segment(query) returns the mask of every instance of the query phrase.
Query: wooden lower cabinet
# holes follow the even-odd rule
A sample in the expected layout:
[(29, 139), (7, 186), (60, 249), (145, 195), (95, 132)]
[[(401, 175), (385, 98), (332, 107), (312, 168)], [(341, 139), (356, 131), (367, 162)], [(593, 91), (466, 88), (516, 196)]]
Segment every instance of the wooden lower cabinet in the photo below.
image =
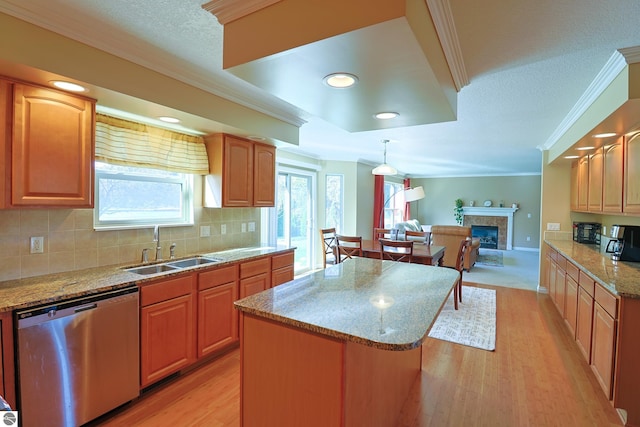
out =
[(612, 399), (613, 368), (614, 362), (616, 331), (616, 320), (599, 304), (595, 302), (593, 316), (592, 344), (591, 367), (607, 398)]
[(576, 342), (587, 363), (590, 363), (591, 359), (591, 345), (592, 337), (591, 333), (592, 329), (593, 309), (593, 298), (581, 285), (578, 288), (577, 306), (576, 329), (575, 336)]
[(578, 284), (571, 276), (567, 275), (566, 280), (565, 308), (564, 315), (565, 323), (573, 337), (575, 338), (576, 334), (577, 311), (578, 299)]
[(271, 286), (274, 287), (292, 280), (294, 279), (294, 251), (272, 256), (272, 267)]
[(268, 257), (246, 262), (240, 264), (240, 293), (239, 297), (242, 298), (255, 294), (270, 288), (271, 286), (271, 258), (269, 257)]
[(145, 387), (192, 364), (195, 360), (195, 345), (193, 295), (193, 284), (196, 276), (190, 275), (164, 280), (147, 285), (141, 286), (141, 334), (140, 338), (141, 360), (141, 388)]
[(13, 409), (17, 408), (16, 404), (14, 360), (13, 341), (13, 327), (12, 312), (0, 313), (0, 393)]
[(238, 341), (238, 314), (233, 305), (234, 301), (238, 299), (238, 269), (237, 264), (229, 267), (222, 268), (200, 273), (198, 280), (198, 324), (197, 357), (202, 357), (215, 352)]

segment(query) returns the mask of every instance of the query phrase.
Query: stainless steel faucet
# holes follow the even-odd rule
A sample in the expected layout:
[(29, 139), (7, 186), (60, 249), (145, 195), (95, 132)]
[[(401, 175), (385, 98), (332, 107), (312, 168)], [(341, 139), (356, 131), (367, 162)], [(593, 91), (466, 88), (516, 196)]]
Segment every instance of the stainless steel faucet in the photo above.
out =
[(155, 225), (154, 230), (154, 242), (156, 242), (156, 253), (155, 257), (156, 261), (162, 260), (162, 249), (160, 245), (160, 230), (159, 225)]

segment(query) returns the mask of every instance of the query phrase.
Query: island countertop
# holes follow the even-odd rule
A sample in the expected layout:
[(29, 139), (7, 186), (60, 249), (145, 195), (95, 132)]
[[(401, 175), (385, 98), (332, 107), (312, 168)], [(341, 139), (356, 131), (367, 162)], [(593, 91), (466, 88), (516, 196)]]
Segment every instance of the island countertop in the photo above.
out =
[(420, 346), (459, 276), (455, 269), (362, 258), (354, 258), (235, 302), (236, 308), (246, 313), (338, 339), (354, 342), (385, 350), (409, 350)]

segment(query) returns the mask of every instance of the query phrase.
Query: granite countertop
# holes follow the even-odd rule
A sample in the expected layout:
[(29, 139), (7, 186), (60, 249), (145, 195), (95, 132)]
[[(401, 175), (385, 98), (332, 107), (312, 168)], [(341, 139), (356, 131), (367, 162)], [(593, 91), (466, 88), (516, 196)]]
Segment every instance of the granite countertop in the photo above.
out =
[(545, 240), (545, 242), (569, 259), (577, 266), (595, 280), (615, 295), (630, 298), (640, 298), (640, 264), (630, 262), (614, 261), (607, 255), (601, 253), (596, 246), (574, 242), (573, 240)]
[(252, 296), (236, 301), (236, 308), (246, 313), (269, 319), (331, 337), (387, 350), (409, 350), (421, 345), (460, 274), (454, 269), (364, 258), (354, 258)]
[[(219, 262), (172, 271), (148, 275), (140, 275), (123, 270), (132, 264), (101, 267), (45, 275), (0, 282), (0, 312), (5, 312), (93, 294), (125, 287), (134, 284), (140, 284), (163, 277), (169, 277), (195, 270), (223, 266), (235, 262), (247, 260), (294, 249), (287, 247), (250, 247), (200, 254), (196, 255), (217, 258)], [(186, 256), (178, 259), (190, 258)], [(163, 262), (176, 260), (164, 260)]]

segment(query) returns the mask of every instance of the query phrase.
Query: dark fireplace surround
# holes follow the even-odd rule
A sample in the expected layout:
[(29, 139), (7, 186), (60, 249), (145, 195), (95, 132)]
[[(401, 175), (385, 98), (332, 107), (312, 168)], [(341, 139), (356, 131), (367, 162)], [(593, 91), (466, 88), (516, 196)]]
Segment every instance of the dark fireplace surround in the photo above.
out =
[(497, 226), (481, 225), (472, 225), (472, 238), (478, 238), (480, 242), (480, 248), (494, 249), (498, 249), (498, 237), (499, 231)]
[(502, 250), (507, 250), (507, 236), (508, 218), (503, 216), (494, 216), (472, 215), (464, 215), (463, 225), (471, 227), (475, 225), (478, 226), (490, 226), (498, 228), (497, 245), (497, 249)]

